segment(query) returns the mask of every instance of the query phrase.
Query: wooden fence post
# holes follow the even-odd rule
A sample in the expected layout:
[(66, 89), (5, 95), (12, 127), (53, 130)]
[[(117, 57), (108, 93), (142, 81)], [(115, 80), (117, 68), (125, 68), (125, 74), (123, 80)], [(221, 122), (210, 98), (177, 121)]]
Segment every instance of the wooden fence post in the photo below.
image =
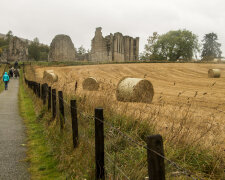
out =
[(148, 170), (149, 180), (165, 180), (165, 171), (164, 158), (158, 155), (159, 154), (163, 156), (164, 156), (163, 143), (162, 136), (160, 135), (153, 135), (147, 137), (147, 154), (148, 166)]
[(40, 83), (38, 83), (38, 96), (40, 99), (41, 95), (41, 90)]
[(41, 98), (43, 101), (44, 88), (43, 84), (41, 84)]
[(60, 127), (62, 131), (63, 128), (65, 123), (64, 108), (63, 93), (62, 91), (58, 91), (58, 96), (59, 104), (60, 118)]
[(39, 83), (35, 82), (35, 93), (37, 97), (38, 95), (38, 84)]
[(35, 82), (33, 80), (32, 83), (33, 92), (35, 95)]
[(95, 152), (96, 170), (96, 180), (105, 180), (104, 157), (104, 126), (103, 109), (101, 108), (96, 108), (95, 111)]
[(73, 141), (73, 146), (75, 149), (78, 145), (78, 124), (77, 115), (77, 111), (76, 100), (72, 100), (70, 101), (71, 111), (72, 125)]
[(52, 118), (55, 119), (56, 115), (56, 89), (52, 89)]
[(47, 93), (48, 89), (48, 85), (49, 84), (45, 83), (43, 85), (43, 96), (42, 94), (43, 105), (47, 104), (46, 103)]
[(36, 90), (36, 82), (33, 82), (33, 90), (35, 95), (37, 95)]
[(48, 110), (51, 110), (51, 87), (48, 87)]

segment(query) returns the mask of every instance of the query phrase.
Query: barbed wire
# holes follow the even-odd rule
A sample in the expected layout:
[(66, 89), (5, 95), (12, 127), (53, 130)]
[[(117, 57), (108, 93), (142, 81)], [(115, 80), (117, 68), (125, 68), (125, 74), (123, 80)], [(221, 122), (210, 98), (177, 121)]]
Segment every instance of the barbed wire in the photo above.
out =
[[(109, 125), (111, 128), (115, 130), (120, 134), (131, 142), (143, 148), (152, 152), (169, 162), (169, 164), (173, 165), (176, 168), (183, 174), (193, 179), (194, 180), (198, 180), (195, 178), (191, 176), (196, 176), (197, 178), (201, 180), (201, 178), (194, 174), (189, 171), (190, 170), (185, 169), (177, 164), (171, 160), (167, 158), (159, 153), (136, 141), (130, 136), (127, 133), (123, 132), (117, 128), (115, 127), (110, 123), (106, 121), (102, 121), (102, 120), (96, 117), (89, 115), (87, 115), (85, 116), (91, 119), (95, 119), (101, 122), (101, 123)], [(83, 113), (79, 112), (78, 113), (84, 116)]]
[[(87, 118), (87, 117), (91, 119), (95, 119), (99, 121), (104, 124), (106, 124), (111, 127), (111, 128), (115, 130), (122, 136), (134, 144), (152, 152), (169, 162), (169, 164), (170, 164), (180, 171), (180, 172), (188, 177), (192, 178), (193, 180), (197, 180), (196, 178), (200, 179), (198, 180), (203, 180), (195, 174), (184, 168), (180, 166), (176, 163), (173, 161), (169, 159), (157, 152), (138, 142), (135, 140), (130, 136), (127, 133), (123, 132), (117, 128), (112, 124), (107, 121), (104, 121), (94, 116), (90, 115), (86, 115), (81, 112), (78, 112), (77, 110), (77, 114), (82, 115), (82, 116)], [(60, 99), (69, 107), (76, 110), (79, 108), (70, 107), (70, 104), (62, 98), (61, 97), (57, 97)], [(50, 92), (47, 88), (46, 90), (49, 92)]]

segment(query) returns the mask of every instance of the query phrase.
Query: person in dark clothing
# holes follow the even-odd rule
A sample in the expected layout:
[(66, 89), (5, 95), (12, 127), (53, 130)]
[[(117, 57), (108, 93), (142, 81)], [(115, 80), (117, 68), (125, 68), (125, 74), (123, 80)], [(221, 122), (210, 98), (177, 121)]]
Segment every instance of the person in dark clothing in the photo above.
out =
[(18, 68), (18, 64), (17, 60), (14, 64), (14, 68), (17, 69)]
[(13, 77), (14, 71), (12, 67), (9, 71), (9, 76), (10, 78)]
[(8, 87), (9, 77), (6, 71), (5, 74), (3, 76), (3, 81), (5, 84), (5, 90), (8, 90)]
[(15, 69), (14, 72), (15, 78), (19, 77), (19, 73), (18, 69)]

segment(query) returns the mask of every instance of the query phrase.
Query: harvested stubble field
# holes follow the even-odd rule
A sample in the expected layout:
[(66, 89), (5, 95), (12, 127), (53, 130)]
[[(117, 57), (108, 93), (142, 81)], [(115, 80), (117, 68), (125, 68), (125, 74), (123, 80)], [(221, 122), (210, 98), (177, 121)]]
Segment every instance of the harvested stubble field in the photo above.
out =
[[(205, 140), (203, 145), (212, 148), (217, 151), (224, 151), (225, 127), (225, 65), (221, 64), (185, 64), (124, 64), (80, 66), (56, 67), (35, 67), (37, 81), (41, 81), (44, 70), (53, 69), (55, 73), (59, 76), (59, 81), (51, 86), (70, 94), (75, 94), (75, 84), (76, 80), (78, 84), (76, 94), (84, 94), (87, 96), (93, 96), (91, 100), (96, 102), (95, 106), (103, 106), (107, 104), (115, 108), (119, 111), (133, 114), (144, 119), (151, 116), (157, 112), (157, 116), (153, 118), (159, 132), (172, 137), (175, 132), (180, 134), (187, 133), (183, 139), (190, 139), (197, 141), (200, 136), (204, 134)], [(144, 78), (152, 82), (155, 93), (152, 104), (138, 103), (117, 102), (115, 95), (117, 84), (123, 76)], [(82, 83), (84, 79), (90, 76), (96, 78), (100, 83), (100, 90), (92, 92), (83, 91), (82, 87)], [(209, 68), (219, 68), (222, 72), (221, 78), (209, 78), (207, 73)]]
[[(162, 64), (152, 63), (153, 64), (144, 63), (142, 64), (116, 64), (96, 65), (53, 67), (35, 67), (36, 80), (43, 81), (42, 79), (44, 70), (52, 69), (57, 74), (59, 78), (58, 82), (53, 83), (52, 86), (68, 94), (73, 95), (85, 96), (87, 100), (94, 107), (101, 106), (114, 110), (118, 113), (125, 114), (137, 117), (141, 121), (149, 121), (156, 129), (158, 133), (162, 134), (167, 142), (179, 145), (183, 144), (192, 146), (196, 146), (213, 151), (213, 152), (224, 156), (225, 142), (225, 78), (225, 64), (201, 64), (183, 63), (179, 64), (175, 63)], [(144, 78), (150, 81), (153, 85), (155, 93), (151, 104), (139, 103), (118, 102), (115, 95), (117, 84), (124, 76)], [(84, 79), (90, 76), (96, 78), (100, 83), (100, 87), (98, 91), (89, 92), (82, 89), (82, 83)], [(222, 73), (221, 78), (208, 78), (208, 68), (220, 68)], [(78, 86), (75, 93), (75, 83), (77, 80)]]

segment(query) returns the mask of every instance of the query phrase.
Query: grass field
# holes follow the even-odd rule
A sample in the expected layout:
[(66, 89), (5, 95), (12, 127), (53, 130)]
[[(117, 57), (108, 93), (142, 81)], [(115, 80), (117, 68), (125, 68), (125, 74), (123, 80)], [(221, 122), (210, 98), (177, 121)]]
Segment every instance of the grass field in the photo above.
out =
[[(225, 88), (225, 75), (223, 74), (221, 78), (215, 79), (209, 79), (207, 73), (209, 68), (220, 68), (223, 73), (225, 69), (225, 65), (220, 64), (155, 64), (112, 64), (102, 65), (80, 66), (56, 67), (35, 67), (35, 77), (37, 81), (42, 81), (42, 77), (44, 69), (53, 69), (59, 77), (59, 82), (50, 85), (58, 90), (62, 90), (71, 96), (81, 96), (91, 108), (102, 106), (107, 110), (113, 111), (121, 115), (126, 115), (137, 119), (142, 122), (148, 123), (155, 128), (156, 132), (162, 134), (166, 144), (173, 144), (173, 148), (189, 149), (206, 150), (214, 158), (219, 160), (218, 164), (207, 164), (211, 169), (207, 169), (204, 163), (210, 159), (205, 160), (203, 156), (198, 155), (198, 166), (203, 166), (204, 171), (210, 171), (209, 179), (215, 173), (216, 169), (224, 168), (224, 163), (220, 161), (224, 157), (225, 119), (225, 107), (224, 109), (225, 98), (224, 94)], [(129, 103), (119, 102), (116, 100), (115, 93), (118, 81), (125, 76), (144, 78), (151, 81), (154, 87), (155, 95), (151, 104), (137, 103)], [(89, 76), (95, 77), (100, 83), (100, 90), (97, 92), (88, 92), (82, 90), (82, 81)], [(74, 88), (76, 80), (78, 83), (78, 88), (75, 94)], [(192, 159), (187, 155), (184, 161)]]

